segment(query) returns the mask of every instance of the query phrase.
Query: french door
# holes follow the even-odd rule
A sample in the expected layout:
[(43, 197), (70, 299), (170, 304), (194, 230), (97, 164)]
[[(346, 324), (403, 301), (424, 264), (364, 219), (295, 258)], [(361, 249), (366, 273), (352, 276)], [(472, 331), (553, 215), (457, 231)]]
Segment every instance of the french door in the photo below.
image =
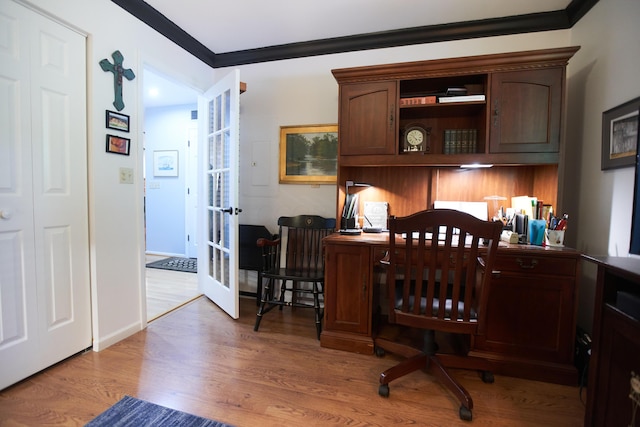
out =
[(238, 206), (239, 132), (239, 99), (240, 89), (239, 70), (234, 70), (199, 98), (198, 116), (200, 125), (199, 162), (199, 210), (198, 277), (199, 287), (202, 292), (234, 319), (239, 317), (238, 260), (237, 254), (238, 230), (238, 215), (241, 211)]

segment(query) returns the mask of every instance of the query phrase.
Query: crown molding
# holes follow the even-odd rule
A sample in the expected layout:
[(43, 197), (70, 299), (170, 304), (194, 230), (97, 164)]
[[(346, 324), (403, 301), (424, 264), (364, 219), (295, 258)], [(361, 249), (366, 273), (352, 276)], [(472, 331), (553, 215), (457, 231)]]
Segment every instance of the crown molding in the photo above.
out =
[(563, 10), (498, 18), (479, 20), (370, 33), (264, 47), (217, 54), (213, 52), (155, 9), (142, 0), (111, 0), (115, 3), (205, 63), (213, 68), (229, 67), (257, 63), (366, 50), (448, 41), (566, 29), (572, 28), (599, 0), (574, 0)]

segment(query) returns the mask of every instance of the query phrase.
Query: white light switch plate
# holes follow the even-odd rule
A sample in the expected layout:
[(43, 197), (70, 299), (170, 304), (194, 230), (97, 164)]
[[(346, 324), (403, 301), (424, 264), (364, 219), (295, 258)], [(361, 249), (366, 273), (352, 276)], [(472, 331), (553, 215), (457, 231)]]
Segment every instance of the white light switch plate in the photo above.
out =
[(120, 168), (119, 171), (119, 182), (122, 184), (133, 184), (133, 169), (131, 168)]

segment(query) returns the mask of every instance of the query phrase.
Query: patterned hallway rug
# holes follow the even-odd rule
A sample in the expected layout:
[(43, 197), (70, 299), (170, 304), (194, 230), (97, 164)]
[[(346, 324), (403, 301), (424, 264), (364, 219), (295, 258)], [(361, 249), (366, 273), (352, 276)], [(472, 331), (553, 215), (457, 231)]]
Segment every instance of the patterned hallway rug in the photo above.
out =
[(160, 260), (150, 263), (146, 264), (146, 267), (178, 271), (184, 272), (197, 273), (197, 258), (187, 258), (173, 257)]
[(227, 424), (208, 419), (165, 407), (129, 396), (126, 396), (101, 414), (88, 423), (87, 427), (184, 427), (233, 427)]

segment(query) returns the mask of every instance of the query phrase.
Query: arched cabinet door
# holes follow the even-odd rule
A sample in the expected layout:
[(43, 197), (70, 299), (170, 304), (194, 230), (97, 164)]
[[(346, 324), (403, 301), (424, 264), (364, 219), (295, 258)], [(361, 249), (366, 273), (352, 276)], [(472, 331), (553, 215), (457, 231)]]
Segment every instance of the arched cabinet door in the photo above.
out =
[(340, 124), (339, 133), (340, 155), (362, 155), (395, 154), (396, 136), (396, 81), (381, 81), (383, 82), (344, 84), (340, 86)]
[(540, 70), (533, 70), (506, 72), (496, 72), (491, 75), (490, 119), (490, 153), (558, 153), (560, 145), (563, 89), (565, 72), (563, 67)]

